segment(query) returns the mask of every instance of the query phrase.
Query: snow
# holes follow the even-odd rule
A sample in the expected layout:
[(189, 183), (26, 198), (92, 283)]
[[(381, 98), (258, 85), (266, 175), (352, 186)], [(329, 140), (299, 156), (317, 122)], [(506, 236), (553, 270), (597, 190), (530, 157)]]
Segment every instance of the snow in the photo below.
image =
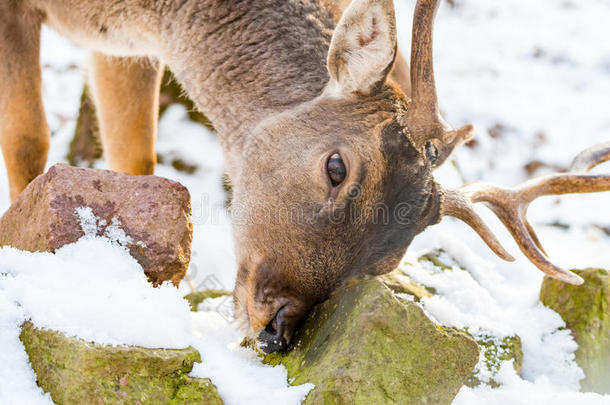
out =
[(52, 404), (50, 395), (44, 393), (36, 383), (36, 377), (31, 367), (24, 347), (19, 338), (20, 326), (24, 319), (23, 310), (13, 302), (0, 289), (0, 404), (30, 404), (35, 405)]
[(75, 243), (63, 246), (54, 253), (42, 252), (24, 252), (11, 247), (0, 247), (0, 404), (22, 404), (51, 403), (50, 398), (36, 386), (36, 380), (19, 337), (20, 325), (28, 319), (38, 327), (60, 331), (69, 336), (77, 336), (88, 341), (111, 345), (137, 345), (145, 347), (185, 348), (191, 344), (192, 330), (189, 306), (179, 291), (169, 283), (156, 288), (151, 288), (140, 266), (120, 244), (123, 233), (116, 233), (120, 238), (109, 239), (113, 234), (100, 237), (96, 236), (100, 219), (94, 216), (90, 208), (80, 207), (74, 214), (80, 217), (86, 235)]
[[(445, 187), (455, 187), (465, 182), (483, 179), (513, 186), (527, 179), (526, 164), (536, 160), (546, 164), (534, 175), (542, 175), (568, 166), (572, 158), (582, 149), (608, 140), (610, 136), (610, 71), (608, 67), (610, 43), (599, 39), (610, 37), (610, 3), (603, 1), (580, 2), (544, 0), (526, 3), (517, 1), (489, 2), (481, 0), (458, 0), (454, 9), (444, 4), (439, 11), (435, 32), (435, 68), (440, 101), (446, 120), (456, 126), (473, 121), (477, 130), (477, 147), (461, 147), (453, 156), (456, 165), (444, 165), (434, 175)], [(543, 273), (525, 259), (499, 221), (484, 207), (479, 212), (516, 259), (514, 263), (504, 262), (494, 256), (473, 231), (456, 219), (445, 219), (416, 238), (404, 261), (416, 263), (415, 257), (440, 247), (458, 262), (452, 271), (436, 273), (422, 264), (402, 267), (414, 280), (435, 288), (440, 295), (422, 301), (422, 307), (440, 324), (468, 329), (500, 338), (518, 333), (522, 341), (524, 356), (522, 377), (517, 376), (510, 363), (504, 363), (500, 375), (494, 377), (502, 386), (493, 390), (484, 385), (476, 388), (463, 387), (453, 404), (610, 403), (610, 396), (577, 393), (582, 372), (573, 360), (576, 346), (560, 317), (537, 301)], [(542, 198), (531, 205), (528, 215), (552, 261), (565, 268), (610, 267), (610, 239), (605, 231), (610, 223), (610, 193)], [(397, 20), (409, 21), (414, 2), (397, 2)], [(403, 51), (408, 49), (409, 29), (405, 26), (399, 33)], [(493, 138), (489, 129), (498, 124), (507, 128), (499, 137)], [(594, 169), (596, 173), (608, 172), (608, 165)], [(566, 230), (553, 224), (568, 225)]]
[(140, 265), (129, 255), (128, 251), (101, 237), (84, 237), (75, 243), (63, 247), (54, 254), (41, 252), (26, 253), (7, 246), (0, 249), (0, 271), (3, 275), (0, 286), (5, 296), (22, 310), (25, 318), (31, 320), (36, 326), (64, 332), (67, 336), (76, 336), (94, 342), (113, 345), (126, 344), (150, 347), (184, 348), (188, 346), (191, 333), (190, 314), (188, 305), (177, 289), (168, 284), (152, 290)]
[[(120, 246), (126, 246), (134, 240), (125, 233), (125, 232), (120, 226), (120, 221), (115, 216), (111, 220), (111, 224), (107, 226), (106, 220), (100, 219), (95, 216), (91, 207), (82, 206), (75, 209), (75, 213), (79, 220), (82, 229), (86, 237), (93, 237), (97, 235), (100, 229), (104, 229), (104, 234), (103, 236), (111, 242)], [(144, 247), (146, 246), (143, 242), (139, 241), (137, 243)]]
[(198, 377), (209, 377), (217, 386), (220, 394), (227, 405), (249, 404), (256, 405), (265, 405), (269, 403), (269, 399), (273, 397), (273, 403), (282, 404), (298, 404), (304, 399), (309, 391), (313, 388), (313, 384), (307, 384), (286, 388), (287, 373), (284, 367), (271, 367), (260, 363), (254, 351), (241, 347), (240, 342), (243, 337), (234, 319), (223, 317), (220, 313), (213, 311), (199, 311), (193, 315), (194, 328), (198, 337), (193, 346), (200, 352), (204, 361), (195, 365), (191, 375)]
[[(440, 102), (445, 118), (456, 127), (471, 121), (477, 127), (476, 147), (461, 147), (453, 156), (455, 166), (447, 163), (434, 174), (446, 188), (481, 179), (513, 186), (531, 176), (523, 167), (532, 162), (542, 163), (536, 175), (567, 167), (572, 157), (582, 149), (609, 139), (610, 130), (610, 40), (610, 4), (607, 0), (565, 1), (554, 0), (489, 2), (484, 0), (457, 0), (455, 9), (442, 2), (435, 29), (435, 69)], [(97, 222), (85, 206), (78, 212), (88, 230), (87, 237), (55, 253), (23, 253), (10, 248), (0, 249), (0, 403), (23, 404), (51, 403), (38, 387), (18, 335), (20, 322), (31, 317), (36, 324), (103, 343), (174, 347), (195, 346), (202, 354), (203, 362), (194, 367), (192, 375), (210, 377), (227, 404), (250, 404), (274, 399), (277, 404), (298, 404), (312, 386), (287, 387), (285, 369), (262, 365), (252, 352), (238, 346), (241, 338), (227, 299), (206, 300), (198, 313), (190, 313), (181, 297), (190, 291), (185, 281), (178, 291), (166, 285), (159, 289), (146, 288), (138, 265), (126, 253), (119, 223), (112, 223), (112, 231), (100, 237), (92, 236)], [(420, 303), (435, 321), (500, 338), (518, 333), (522, 340), (524, 355), (523, 376), (517, 376), (509, 362), (504, 362), (494, 379), (501, 387), (463, 387), (453, 404), (610, 404), (610, 396), (578, 392), (582, 372), (574, 361), (575, 344), (558, 315), (537, 301), (542, 274), (526, 260), (497, 219), (483, 207), (479, 211), (517, 261), (509, 264), (495, 257), (473, 231), (457, 220), (446, 219), (417, 237), (404, 260), (415, 265), (401, 267), (416, 281), (434, 287), (439, 294)], [(167, 110), (159, 125), (157, 151), (168, 159), (157, 167), (156, 174), (182, 182), (191, 192), (194, 224), (193, 255), (188, 275), (195, 288), (233, 289), (236, 270), (230, 222), (224, 208), (225, 194), (222, 188), (222, 153), (213, 133), (188, 121), (184, 108), (175, 105)], [(610, 214), (610, 193), (543, 198), (531, 205), (529, 216), (552, 260), (564, 268), (610, 267)], [(86, 53), (45, 27), (42, 40), (43, 96), (52, 137), (48, 165), (65, 161), (68, 144), (73, 133), (80, 95), (86, 74)], [(396, 0), (400, 47), (408, 55), (413, 1)], [(440, 247), (455, 261), (454, 270), (439, 272), (414, 260), (417, 256)], [(8, 185), (4, 165), (0, 158), (0, 213), (8, 207)], [(199, 166), (193, 175), (177, 172), (168, 162), (175, 156)], [(595, 169), (597, 173), (608, 172), (608, 165)]]
[[(308, 384), (292, 387), (287, 386), (287, 374), (285, 368), (263, 365), (252, 350), (238, 347), (242, 336), (232, 315), (220, 309), (233, 305), (230, 296), (204, 302), (203, 308), (210, 311), (192, 314), (183, 294), (169, 282), (152, 289), (141, 267), (124, 246), (128, 241), (117, 218), (112, 220), (112, 232), (107, 230), (103, 236), (96, 236), (105, 224), (89, 207), (78, 207), (73, 214), (79, 218), (85, 235), (75, 243), (63, 246), (54, 253), (42, 252), (24, 252), (11, 247), (0, 248), (0, 355), (0, 403), (26, 404), (35, 403), (50, 403), (50, 398), (36, 386), (34, 375), (19, 337), (20, 325), (28, 319), (38, 327), (60, 331), (67, 335), (106, 345), (136, 345), (144, 347), (184, 348), (191, 345), (200, 351), (204, 362), (195, 365), (192, 376), (212, 378), (227, 404), (262, 403), (273, 397), (279, 404), (299, 404), (314, 385)], [(18, 378), (16, 386), (5, 384)], [(234, 388), (237, 381), (240, 389)]]
[[(195, 164), (199, 167), (192, 176), (179, 171), (168, 165), (158, 165), (156, 171), (157, 175), (178, 181), (188, 188), (191, 196), (193, 231), (192, 255), (188, 275), (197, 289), (219, 289), (232, 290), (235, 282), (236, 268), (230, 219), (225, 206), (226, 194), (222, 187), (223, 161), (222, 150), (216, 139), (215, 135), (202, 126), (188, 120), (186, 111), (183, 107), (175, 105), (168, 108), (159, 124), (157, 152), (165, 156), (179, 156), (187, 162)], [(186, 294), (190, 291), (184, 282), (180, 289)]]
[(504, 362), (496, 379), (503, 386), (499, 389), (493, 389), (487, 386), (473, 389), (464, 386), (453, 401), (453, 405), (471, 404), (498, 405), (532, 405), (607, 405), (609, 398), (595, 393), (583, 393), (573, 392), (568, 388), (551, 384), (544, 378), (540, 378), (533, 382), (521, 380), (515, 373), (512, 364)]

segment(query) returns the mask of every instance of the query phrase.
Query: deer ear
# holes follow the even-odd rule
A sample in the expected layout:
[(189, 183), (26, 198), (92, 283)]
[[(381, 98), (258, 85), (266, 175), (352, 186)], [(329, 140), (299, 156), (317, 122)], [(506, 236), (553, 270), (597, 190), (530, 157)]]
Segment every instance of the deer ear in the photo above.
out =
[(396, 24), (393, 0), (353, 0), (349, 6), (344, 12), (334, 32), (331, 42), (328, 57), (328, 68), (331, 78), (330, 86), (335, 86), (345, 93), (357, 92), (369, 94), (384, 82), (392, 67), (396, 52)]

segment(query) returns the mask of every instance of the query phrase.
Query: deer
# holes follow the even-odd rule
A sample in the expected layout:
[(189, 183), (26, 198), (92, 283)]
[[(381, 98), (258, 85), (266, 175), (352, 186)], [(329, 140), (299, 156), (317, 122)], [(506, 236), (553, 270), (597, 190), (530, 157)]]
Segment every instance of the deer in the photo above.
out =
[(395, 269), (415, 236), (448, 215), (467, 223), (502, 260), (514, 261), (473, 207), (482, 202), (495, 213), (513, 237), (523, 254), (546, 275), (574, 285), (584, 282), (578, 275), (552, 264), (526, 217), (528, 204), (540, 196), (610, 191), (610, 175), (590, 174), (589, 170), (610, 159), (610, 142), (593, 147), (576, 156), (571, 170), (534, 179), (512, 188), (478, 181), (455, 189), (445, 189), (433, 179), (433, 171), (447, 160), (452, 151), (475, 134), (471, 123), (454, 130), (441, 116), (437, 98), (433, 65), (432, 29), (440, 0), (417, 0), (413, 19), (410, 63), (397, 52), (396, 23), (393, 0), (158, 0), (89, 0), (6, 0), (0, 6), (0, 143), (10, 178), (10, 192), (13, 199), (44, 169), (49, 138), (41, 97), (40, 32), (43, 22), (91, 51), (90, 83), (99, 115), (105, 157), (112, 170), (138, 175), (153, 173), (159, 83), (163, 66), (167, 64), (197, 107), (209, 117), (216, 129), (233, 191), (231, 213), (238, 270), (234, 292), (235, 315), (247, 336), (255, 338), (266, 353), (287, 349), (297, 327), (313, 306), (327, 299), (334, 290), (353, 277), (382, 275)]

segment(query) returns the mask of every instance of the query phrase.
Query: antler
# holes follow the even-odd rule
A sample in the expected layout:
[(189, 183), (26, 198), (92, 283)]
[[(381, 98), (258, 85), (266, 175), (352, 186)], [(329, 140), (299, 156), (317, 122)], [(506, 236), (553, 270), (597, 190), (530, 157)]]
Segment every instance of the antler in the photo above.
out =
[[(610, 175), (593, 175), (584, 174), (597, 165), (610, 159), (610, 142), (586, 150), (575, 158), (569, 173), (552, 175), (529, 181), (515, 188), (509, 188), (482, 182), (476, 182), (462, 187), (456, 190), (442, 190), (441, 215), (457, 217), (471, 226), (497, 255), (506, 260), (513, 262), (514, 258), (501, 246), (497, 239), (473, 208), (474, 203), (483, 202), (491, 209), (507, 228), (523, 252), (537, 267), (550, 276), (572, 284), (580, 284), (584, 281), (579, 276), (553, 265), (548, 259), (534, 230), (527, 220), (526, 215), (529, 203), (541, 196), (574, 193), (596, 192), (610, 190)], [(441, 0), (418, 0), (415, 10), (412, 37), (411, 70), (412, 102), (406, 114), (406, 124), (412, 141), (417, 148), (427, 153), (431, 143), (438, 153), (429, 153), (435, 167), (442, 164), (456, 146), (473, 136), (473, 126), (468, 124), (455, 131), (441, 117), (438, 105), (433, 66), (432, 31), (435, 15)]]
[(472, 227), (496, 254), (506, 260), (514, 260), (501, 246), (491, 231), (474, 210), (473, 203), (484, 202), (495, 214), (509, 231), (527, 258), (541, 270), (552, 277), (571, 284), (582, 284), (583, 279), (571, 272), (561, 269), (550, 262), (534, 230), (527, 220), (526, 216), (528, 205), (540, 196), (610, 191), (610, 175), (602, 175), (584, 174), (594, 167), (610, 159), (610, 142), (586, 149), (576, 157), (568, 173), (550, 175), (528, 181), (514, 188), (508, 188), (483, 182), (475, 182), (455, 190), (446, 190), (441, 204), (441, 215), (457, 217)]
[(442, 119), (438, 106), (433, 65), (432, 31), (436, 12), (440, 4), (440, 0), (419, 0), (416, 5), (413, 22), (411, 60), (411, 72), (412, 102), (407, 113), (407, 125), (413, 141), (421, 151), (427, 142), (431, 142), (436, 148), (439, 153), (433, 166), (438, 166), (444, 162), (454, 148), (474, 135), (473, 126), (468, 124), (455, 131)]

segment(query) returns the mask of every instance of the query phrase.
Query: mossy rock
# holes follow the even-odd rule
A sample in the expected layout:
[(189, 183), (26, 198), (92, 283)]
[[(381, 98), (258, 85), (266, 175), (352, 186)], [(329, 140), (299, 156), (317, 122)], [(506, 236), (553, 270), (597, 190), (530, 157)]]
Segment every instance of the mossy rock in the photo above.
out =
[(201, 124), (214, 131), (213, 125), (207, 117), (202, 113), (198, 111), (194, 103), (186, 94), (169, 69), (166, 69), (162, 78), (159, 101), (159, 115), (161, 116), (170, 105), (175, 104), (182, 104), (186, 109), (190, 120)]
[(308, 382), (315, 384), (315, 388), (308, 395), (303, 404), (450, 404), (479, 359), (479, 348), (473, 339), (461, 332), (435, 325), (416, 303), (399, 301), (389, 289), (376, 279), (354, 280), (334, 292), (328, 300), (315, 307), (300, 329), (296, 333), (288, 352), (264, 356), (264, 362), (273, 365), (282, 364), (286, 367), (291, 383), (296, 385)]
[(74, 136), (70, 143), (67, 158), (69, 165), (92, 168), (94, 165), (95, 161), (101, 158), (103, 151), (101, 143), (99, 126), (97, 118), (96, 111), (93, 101), (89, 93), (88, 86), (85, 85), (82, 92), (78, 116)]
[(492, 387), (498, 387), (499, 385), (495, 379), (503, 361), (512, 361), (513, 366), (517, 374), (521, 374), (523, 363), (523, 356), (521, 338), (517, 335), (508, 336), (503, 338), (498, 338), (488, 334), (479, 334), (473, 336), (481, 350), (480, 360), (472, 374), (467, 378), (466, 385), (470, 387), (475, 387), (483, 383)]
[(581, 382), (582, 391), (592, 391), (606, 394), (610, 394), (610, 276), (606, 270), (589, 268), (584, 270), (573, 270), (584, 279), (584, 284), (576, 286), (545, 277), (541, 286), (540, 299), (545, 305), (560, 314), (578, 344), (578, 348), (576, 352), (576, 360), (585, 373), (585, 378)]
[(201, 304), (204, 300), (212, 298), (216, 298), (224, 296), (230, 296), (232, 293), (226, 290), (201, 290), (203, 291), (198, 291), (185, 295), (184, 298), (190, 303), (191, 311), (196, 312), (198, 309), (199, 304)]
[(443, 271), (448, 270), (452, 270), (454, 263), (451, 262), (455, 261), (442, 249), (436, 249), (417, 258), (418, 262), (423, 263), (427, 262), (436, 268)]
[(230, 179), (228, 175), (228, 174), (225, 173), (222, 177), (222, 186), (226, 196), (225, 199), (225, 204), (224, 204), (226, 208), (230, 208), (232, 202), (233, 194), (233, 187)]
[(22, 325), (20, 338), (23, 343), (37, 377), (38, 384), (44, 391), (49, 392), (55, 404), (105, 404), (223, 404), (214, 385), (207, 379), (192, 378), (187, 375), (191, 370), (194, 362), (201, 361), (199, 353), (192, 348), (178, 350), (164, 349), (152, 349), (130, 346), (108, 346), (91, 343), (77, 338), (67, 337), (59, 332), (34, 328), (33, 323), (27, 322)]
[(414, 301), (418, 301), (424, 298), (431, 298), (433, 295), (427, 288), (420, 285), (411, 280), (411, 278), (399, 270), (395, 270), (385, 275), (379, 276), (380, 281), (381, 281), (400, 298), (404, 293), (412, 296)]
[[(467, 329), (462, 331), (475, 339), (481, 350), (480, 359), (472, 374), (467, 378), (466, 385), (474, 387), (483, 383), (495, 388), (499, 385), (495, 379), (500, 368), (502, 361), (512, 360), (516, 372), (520, 375), (523, 362), (523, 354), (520, 336), (515, 335), (498, 338), (490, 334), (482, 333), (471, 334)], [(429, 298), (436, 294), (436, 290), (430, 287), (417, 284), (399, 269), (379, 278), (400, 298), (409, 298), (403, 294), (409, 294), (416, 303), (424, 298)], [(432, 271), (438, 272), (451, 270), (459, 264), (442, 249), (437, 249), (419, 257), (417, 261), (421, 264), (425, 264), (432, 267)]]

